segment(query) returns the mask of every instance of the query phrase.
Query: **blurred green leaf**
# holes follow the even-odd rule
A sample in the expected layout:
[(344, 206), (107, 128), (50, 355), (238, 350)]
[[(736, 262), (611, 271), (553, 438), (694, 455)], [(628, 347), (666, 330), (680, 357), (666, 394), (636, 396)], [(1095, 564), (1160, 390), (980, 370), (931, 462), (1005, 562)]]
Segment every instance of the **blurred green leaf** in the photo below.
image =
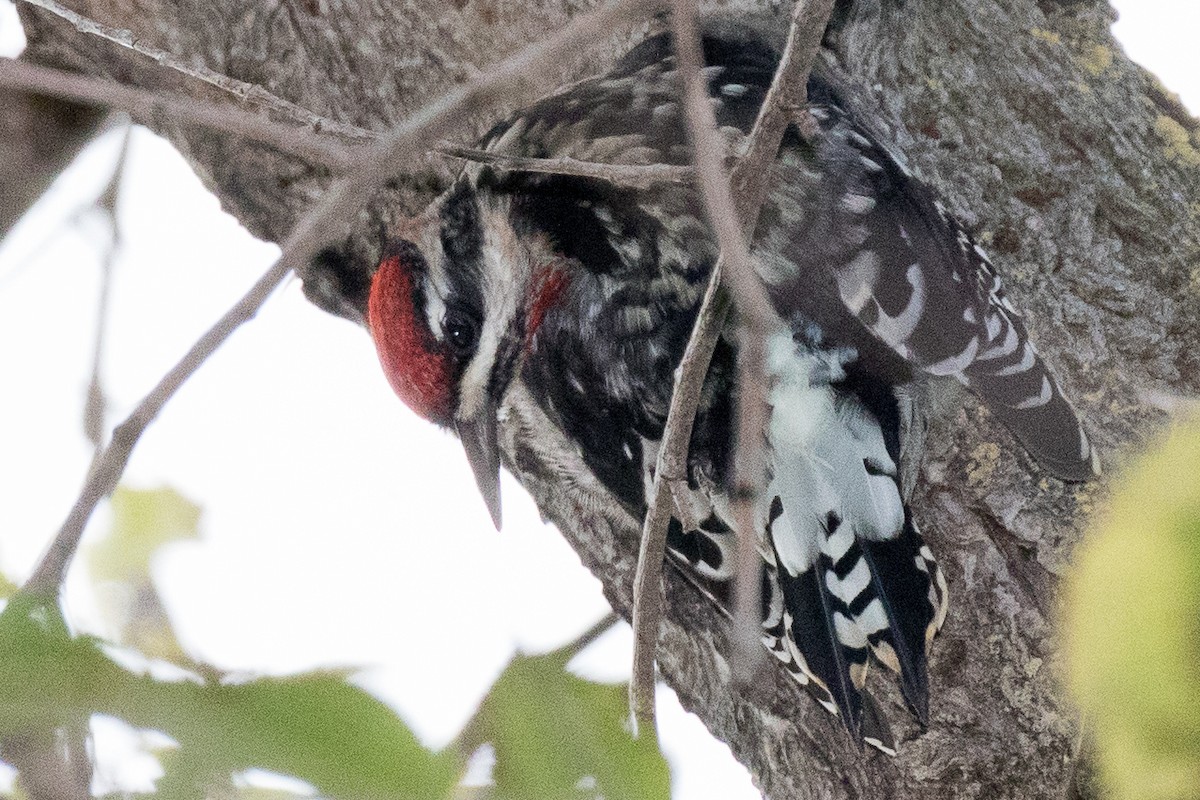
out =
[(1064, 634), (1070, 687), (1094, 728), (1102, 775), (1122, 800), (1177, 800), (1200, 797), (1200, 443), (1200, 421), (1176, 427), (1161, 447), (1143, 458), (1118, 485), (1103, 519), (1078, 551), (1076, 566), (1065, 587)]
[(112, 523), (108, 536), (87, 548), (89, 570), (97, 585), (97, 595), (104, 617), (115, 626), (118, 640), (133, 646), (148, 656), (183, 664), (189, 660), (177, 641), (150, 574), (150, 561), (161, 546), (171, 542), (197, 538), (201, 509), (170, 487), (148, 490), (135, 490), (120, 486), (111, 498)]
[(106, 538), (88, 549), (89, 567), (95, 579), (137, 584), (148, 581), (150, 559), (160, 546), (169, 542), (197, 538), (201, 509), (172, 488), (166, 487), (150, 490), (136, 490), (121, 486), (113, 493), (110, 504), (112, 511), (112, 525)]
[(195, 797), (203, 786), (250, 767), (260, 767), (307, 781), (324, 793), (341, 798), (435, 798), (444, 796), (460, 769), (456, 758), (428, 753), (391, 710), (366, 693), (345, 683), (339, 675), (312, 674), (289, 678), (265, 678), (238, 684), (157, 681), (120, 668), (91, 638), (69, 636), (56, 606), (42, 599), (17, 596), (0, 616), (0, 734), (31, 729), (47, 729), (84, 719), (93, 712), (107, 713), (137, 727), (160, 730), (181, 744), (159, 789), (166, 796)]
[(228, 793), (209, 794), (209, 800), (294, 800), (307, 797), (309, 795), (301, 795), (284, 790), (249, 786), (240, 786), (231, 789)]
[(669, 772), (653, 731), (645, 731), (635, 741), (627, 728), (628, 702), (625, 686), (598, 684), (581, 679), (564, 669), (569, 656), (561, 650), (542, 656), (516, 656), (487, 695), (471, 725), (472, 738), (491, 743), (495, 750), (495, 795), (501, 798), (537, 798), (544, 800), (603, 796), (609, 800), (665, 798), (670, 794)]
[(5, 599), (12, 596), (18, 591), (18, 587), (2, 574), (0, 574), (0, 599)]

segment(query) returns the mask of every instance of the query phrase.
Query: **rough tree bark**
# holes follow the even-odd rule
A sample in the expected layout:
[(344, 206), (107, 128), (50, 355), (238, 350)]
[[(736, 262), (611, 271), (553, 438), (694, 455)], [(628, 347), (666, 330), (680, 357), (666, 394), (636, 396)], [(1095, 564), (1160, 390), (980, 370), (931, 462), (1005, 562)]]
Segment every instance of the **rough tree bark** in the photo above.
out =
[(27, 95), (16, 91), (0, 90), (0, 188), (0, 239), (2, 239), (93, 135), (104, 115), (101, 111), (50, 98)]
[[(1016, 300), (1028, 310), (1035, 338), (1085, 415), (1110, 476), (1162, 422), (1138, 397), (1141, 389), (1200, 393), (1200, 127), (1155, 79), (1127, 60), (1108, 32), (1114, 15), (1105, 1), (1036, 0), (864, 0), (844, 8), (832, 41), (860, 108), (991, 250)], [(1055, 588), (1104, 485), (1071, 486), (1043, 477), (982, 408), (951, 389), (951, 402), (932, 427), (915, 512), (949, 576), (953, 609), (932, 658), (931, 726), (918, 731), (892, 686), (878, 692), (902, 742), (896, 759), (857, 750), (834, 721), (771, 666), (749, 690), (734, 690), (726, 660), (726, 623), (684, 582), (669, 571), (660, 663), (665, 678), (774, 798), (1048, 798), (1065, 796), (1078, 750), (1078, 725), (1056, 685)], [(250, 6), (231, 0), (74, 0), (72, 8), (223, 73), (257, 84), (321, 115), (381, 131), (415, 106), (591, 5), (583, 0), (368, 2), (364, 0), (283, 0)], [(638, 523), (618, 512), (595, 481), (564, 482), (557, 477), (564, 464), (582, 468), (573, 449), (518, 392), (512, 399), (506, 437), (508, 463), (598, 577), (615, 609), (628, 616)], [(262, 147), (206, 133), (159, 127), (183, 150), (226, 207), (257, 235), (277, 241), (329, 180), (326, 173)], [(214, 96), (217, 91), (24, 6), (30, 58), (183, 94)], [(396, 179), (350, 243), (366, 271), (377, 249), (380, 223), (420, 206), (447, 176), (447, 166), (433, 160)], [(315, 273), (306, 277), (310, 293), (326, 308), (340, 307), (335, 288)], [(745, 7), (785, 24), (788, 3), (746, 0), (722, 8)], [(591, 55), (591, 67), (624, 49), (630, 32), (618, 32)], [(579, 75), (583, 64), (571, 64), (562, 73)]]

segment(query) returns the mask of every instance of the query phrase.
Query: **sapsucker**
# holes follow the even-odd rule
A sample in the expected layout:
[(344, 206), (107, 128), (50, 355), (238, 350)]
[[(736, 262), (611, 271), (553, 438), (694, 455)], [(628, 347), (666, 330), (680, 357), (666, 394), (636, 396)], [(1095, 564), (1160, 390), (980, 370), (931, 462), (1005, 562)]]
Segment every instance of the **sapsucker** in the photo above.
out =
[[(755, 266), (787, 327), (769, 339), (769, 473), (757, 531), (763, 560), (763, 642), (852, 733), (890, 750), (888, 728), (863, 687), (871, 659), (898, 672), (905, 699), (923, 724), (928, 716), (927, 648), (946, 615), (946, 582), (918, 529), (907, 504), (922, 422), (911, 387), (934, 376), (954, 377), (974, 392), (1050, 474), (1069, 480), (1086, 480), (1098, 467), (1078, 417), (1033, 345), (986, 255), (899, 160), (846, 111), (833, 88), (817, 72), (809, 81), (810, 110), (819, 130), (805, 137), (789, 130), (772, 171), (770, 189), (752, 240)], [(650, 473), (669, 407), (673, 378), (718, 252), (694, 187), (666, 183), (635, 189), (593, 178), (516, 171), (475, 163), (421, 215), (398, 225), (370, 286), (368, 320), (385, 373), (398, 395), (418, 413), (459, 433), (493, 519), (499, 525), (497, 414), (512, 383), (522, 381), (550, 418), (575, 442), (587, 466), (633, 514), (644, 514)], [(642, 42), (604, 76), (582, 81), (536, 103), (490, 131), (480, 147), (507, 155), (628, 164), (689, 164), (692, 156), (680, 106), (680, 81), (669, 39), (659, 35)], [(707, 377), (689, 453), (689, 529), (673, 519), (669, 543), (674, 560), (706, 587), (729, 581), (733, 533), (727, 495), (736, 337), (732, 326), (720, 343)], [(721, 131), (733, 140), (749, 131), (773, 77), (778, 53), (746, 31), (710, 29), (702, 42), (709, 90)]]

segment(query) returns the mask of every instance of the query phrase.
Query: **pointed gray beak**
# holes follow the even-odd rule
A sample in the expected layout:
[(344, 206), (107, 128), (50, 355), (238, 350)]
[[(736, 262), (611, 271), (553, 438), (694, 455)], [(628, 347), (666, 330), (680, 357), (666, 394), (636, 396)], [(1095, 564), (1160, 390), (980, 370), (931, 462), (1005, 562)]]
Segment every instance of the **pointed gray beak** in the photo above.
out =
[(471, 420), (456, 420), (456, 428), (481, 494), (497, 530), (501, 529), (502, 521), (499, 477), (500, 458), (497, 434), (497, 408), (490, 402)]

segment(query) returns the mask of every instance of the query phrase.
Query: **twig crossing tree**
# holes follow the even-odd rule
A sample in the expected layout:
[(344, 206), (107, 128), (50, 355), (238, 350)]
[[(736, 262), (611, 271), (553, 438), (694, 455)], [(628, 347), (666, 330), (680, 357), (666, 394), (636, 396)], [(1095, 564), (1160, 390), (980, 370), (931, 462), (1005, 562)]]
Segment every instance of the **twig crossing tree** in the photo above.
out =
[[(1200, 127), (1153, 78), (1124, 58), (1108, 31), (1113, 14), (1105, 2), (993, 1), (838, 3), (825, 67), (855, 90), (849, 100), (977, 232), (996, 258), (1011, 292), (1030, 312), (1039, 346), (1077, 399), (1107, 467), (1120, 466), (1122, 452), (1154, 431), (1162, 415), (1142, 402), (1143, 390), (1200, 393), (1200, 154)], [(894, 761), (861, 752), (777, 670), (763, 670), (754, 686), (734, 686), (726, 625), (708, 602), (668, 569), (658, 659), (662, 676), (752, 771), (767, 794), (777, 798), (958, 797), (1062, 797), (1078, 757), (1078, 725), (1055, 685), (1053, 629), (1056, 585), (1098, 490), (1042, 477), (982, 408), (943, 386), (948, 413), (933, 420), (915, 510), (949, 577), (954, 605), (931, 665), (934, 699), (928, 731), (899, 727), (902, 748)], [(171, 95), (225, 101), (213, 82), (187, 73), (193, 63), (255, 86), (321, 118), (381, 133), (398, 125), (433, 95), (476, 80), (478, 70), (561, 27), (587, 3), (513, 4), (328, 4), (283, 2), (289, 13), (247, 15), (232, 1), (139, 5), (91, 0), (73, 5), (76, 12), (180, 57), (182, 72), (26, 5), (21, 13), (30, 41), (26, 59), (101, 75)], [(327, 169), (263, 145), (158, 119), (150, 121), (187, 154), (202, 177), (251, 231), (307, 255), (341, 232), (295, 225), (316, 202), (359, 226), (344, 249), (358, 273), (308, 271), (306, 256), (293, 261), (315, 303), (347, 314), (379, 254), (378, 226), (423, 206), (447, 175), (444, 162), (422, 158), (451, 128), (409, 123), (410, 138), (370, 146), (371, 169), (398, 173), (386, 192), (374, 198), (350, 177), (332, 185)], [(509, 464), (602, 582), (615, 609), (629, 615), (640, 522), (615, 509), (598, 482), (555, 480), (563, 464), (583, 471), (576, 452), (529, 399), (518, 396), (504, 437)], [(611, 36), (583, 53), (558, 51), (553, 75), (593, 73), (598, 51), (611, 58), (646, 31), (619, 14)], [(544, 69), (490, 87), (513, 92), (513, 104), (547, 89)], [(731, 5), (786, 30), (786, 9), (745, 1)], [(503, 112), (479, 108), (474, 132), (458, 131), (454, 145), (467, 146)], [(881, 698), (893, 721), (904, 719), (900, 694), (890, 690)]]

